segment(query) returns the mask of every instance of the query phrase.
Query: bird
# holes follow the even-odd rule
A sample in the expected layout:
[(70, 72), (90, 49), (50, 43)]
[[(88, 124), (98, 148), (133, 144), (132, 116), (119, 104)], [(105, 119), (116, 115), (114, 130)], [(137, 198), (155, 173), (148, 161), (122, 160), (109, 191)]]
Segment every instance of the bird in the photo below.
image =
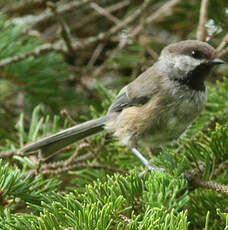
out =
[(90, 120), (81, 124), (72, 127), (24, 146), (18, 151), (22, 154), (33, 151), (40, 151), (46, 155), (52, 154), (71, 144), (89, 136), (105, 130), (117, 137), (120, 142), (128, 147), (142, 162), (148, 169), (156, 170), (145, 157), (137, 149), (138, 143), (143, 143), (148, 144), (152, 147), (159, 147), (176, 141), (187, 129), (205, 107), (207, 100), (207, 90), (205, 85), (205, 81), (211, 70), (214, 66), (225, 63), (222, 59), (216, 58), (216, 53), (214, 48), (206, 42), (195, 40), (185, 40), (169, 44), (163, 49), (157, 61), (137, 78), (121, 89), (108, 110), (107, 114), (96, 119)]

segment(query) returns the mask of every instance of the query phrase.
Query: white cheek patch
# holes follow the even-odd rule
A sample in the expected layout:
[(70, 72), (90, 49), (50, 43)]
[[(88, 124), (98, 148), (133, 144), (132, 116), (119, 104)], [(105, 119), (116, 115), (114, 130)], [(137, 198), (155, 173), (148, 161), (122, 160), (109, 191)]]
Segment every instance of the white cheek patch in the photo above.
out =
[(197, 66), (201, 63), (201, 61), (193, 58), (189, 56), (185, 55), (176, 55), (178, 56), (174, 56), (173, 55), (172, 60), (174, 67), (184, 72), (188, 72), (191, 71)]

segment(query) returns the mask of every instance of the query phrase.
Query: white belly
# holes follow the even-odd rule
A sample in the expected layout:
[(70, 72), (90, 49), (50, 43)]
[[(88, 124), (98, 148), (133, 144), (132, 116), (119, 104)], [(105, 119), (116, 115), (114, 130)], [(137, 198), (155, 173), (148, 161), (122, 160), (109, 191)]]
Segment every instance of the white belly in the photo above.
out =
[(160, 111), (158, 111), (157, 120), (153, 119), (143, 135), (142, 136), (142, 141), (147, 143), (153, 147), (155, 147), (172, 142), (176, 140), (180, 137), (196, 118), (205, 106), (207, 98), (207, 94), (204, 92), (197, 92), (197, 94), (194, 101), (188, 97), (184, 99), (178, 101), (178, 100), (172, 103), (166, 108), (165, 107)]

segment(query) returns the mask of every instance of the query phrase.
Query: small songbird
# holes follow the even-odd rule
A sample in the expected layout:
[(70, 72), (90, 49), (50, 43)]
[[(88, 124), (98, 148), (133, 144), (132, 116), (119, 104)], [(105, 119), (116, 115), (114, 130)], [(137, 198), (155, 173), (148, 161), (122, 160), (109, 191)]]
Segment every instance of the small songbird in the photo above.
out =
[(197, 117), (204, 108), (207, 100), (207, 91), (204, 83), (209, 73), (213, 66), (224, 63), (224, 61), (215, 57), (215, 49), (207, 43), (195, 40), (187, 40), (175, 43), (169, 45), (163, 49), (156, 63), (149, 68), (133, 81), (124, 87), (119, 93), (110, 107), (106, 115), (97, 119), (91, 120), (67, 129), (33, 143), (24, 146), (19, 152), (24, 153), (38, 150), (42, 151), (45, 157), (75, 142), (105, 129), (110, 132), (119, 139), (122, 143), (127, 145), (133, 152), (148, 168), (153, 169), (149, 162), (136, 149), (138, 140), (142, 140), (154, 147), (158, 147), (174, 141), (182, 134)]

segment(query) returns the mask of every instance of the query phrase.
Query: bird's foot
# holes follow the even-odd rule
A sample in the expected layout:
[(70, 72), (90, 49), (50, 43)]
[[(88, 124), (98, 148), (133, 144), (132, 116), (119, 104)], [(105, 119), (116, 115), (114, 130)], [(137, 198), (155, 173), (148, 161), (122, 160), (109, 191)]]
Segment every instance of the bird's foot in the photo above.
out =
[(159, 168), (151, 165), (149, 161), (135, 148), (131, 148), (131, 150), (144, 165), (146, 166), (147, 170), (145, 170), (141, 173), (140, 173), (139, 177), (142, 178), (143, 178), (146, 172), (149, 171), (158, 171), (165, 172), (167, 171), (163, 168)]
[(151, 171), (158, 171), (162, 172), (167, 173), (166, 169), (152, 166), (146, 170), (142, 171), (139, 175), (140, 178), (144, 178), (144, 177), (146, 173), (146, 172)]

